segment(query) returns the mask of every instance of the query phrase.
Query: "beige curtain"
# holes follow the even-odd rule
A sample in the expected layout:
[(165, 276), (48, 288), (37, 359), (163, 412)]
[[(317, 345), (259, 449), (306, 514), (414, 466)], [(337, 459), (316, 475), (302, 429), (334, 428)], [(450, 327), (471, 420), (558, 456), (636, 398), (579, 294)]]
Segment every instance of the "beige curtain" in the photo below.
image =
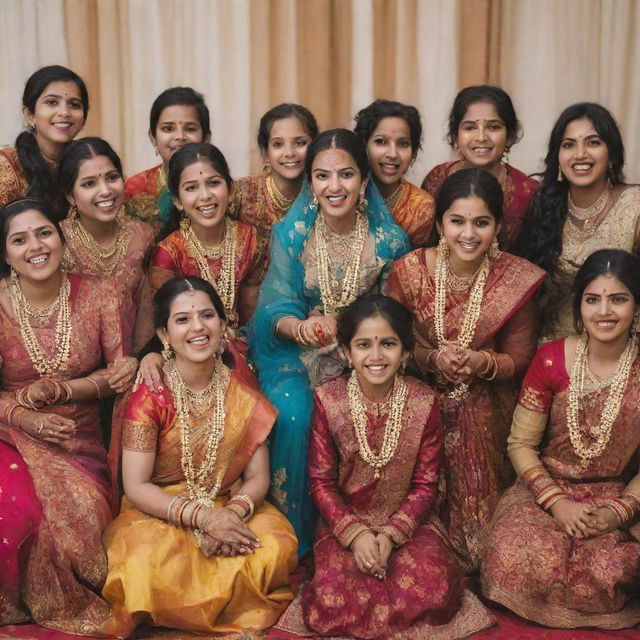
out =
[(315, 113), (321, 127), (353, 126), (353, 115), (376, 97), (387, 97), (416, 105), (423, 115), (424, 147), (409, 177), (418, 183), (430, 167), (452, 156), (444, 140), (447, 114), (459, 87), (486, 82), (501, 84), (512, 95), (526, 134), (512, 152), (512, 162), (527, 172), (539, 170), (551, 125), (563, 107), (577, 100), (597, 100), (612, 109), (623, 130), (628, 153), (627, 174), (630, 180), (640, 181), (640, 151), (635, 139), (640, 122), (640, 77), (636, 72), (640, 62), (640, 3), (636, 0), (1, 0), (0, 53), (4, 65), (0, 86), (6, 116), (0, 124), (3, 143), (11, 143), (21, 127), (20, 98), (26, 77), (40, 65), (54, 63), (71, 65), (88, 83), (92, 105), (85, 132), (105, 136), (121, 154), (128, 175), (157, 163), (147, 138), (149, 107), (158, 93), (169, 86), (189, 85), (205, 94), (212, 116), (213, 141), (223, 150), (236, 177), (259, 170), (261, 164), (255, 141), (259, 118), (270, 106), (286, 100), (303, 103)]

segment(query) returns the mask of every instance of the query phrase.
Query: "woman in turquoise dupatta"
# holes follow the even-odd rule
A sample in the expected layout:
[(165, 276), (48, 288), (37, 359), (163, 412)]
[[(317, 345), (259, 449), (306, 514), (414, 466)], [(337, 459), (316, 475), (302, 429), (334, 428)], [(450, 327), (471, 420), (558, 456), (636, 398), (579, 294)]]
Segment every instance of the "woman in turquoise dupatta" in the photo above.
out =
[(312, 547), (315, 529), (315, 511), (308, 490), (307, 461), (308, 434), (313, 404), (312, 389), (343, 370), (345, 361), (335, 339), (335, 316), (355, 298), (371, 291), (380, 291), (393, 261), (410, 251), (409, 237), (395, 223), (372, 181), (367, 182), (369, 171), (365, 147), (354, 133), (342, 128), (324, 132), (315, 138), (307, 152), (305, 170), (308, 182), (284, 218), (272, 228), (270, 266), (261, 288), (256, 312), (249, 326), (249, 352), (257, 368), (262, 391), (280, 412), (270, 443), (271, 485), (270, 498), (289, 519), (299, 539), (299, 557), (304, 556)]

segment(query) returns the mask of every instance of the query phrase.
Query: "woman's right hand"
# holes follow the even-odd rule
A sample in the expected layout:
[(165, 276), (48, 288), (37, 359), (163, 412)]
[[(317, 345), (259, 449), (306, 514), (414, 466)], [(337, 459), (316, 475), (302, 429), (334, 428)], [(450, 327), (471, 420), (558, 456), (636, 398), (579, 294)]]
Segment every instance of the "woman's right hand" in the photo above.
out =
[(155, 393), (163, 390), (161, 373), (164, 364), (164, 360), (160, 354), (151, 352), (145, 355), (142, 359), (139, 366), (138, 371), (132, 391), (136, 391), (140, 383), (144, 382), (151, 391)]
[(381, 566), (379, 547), (378, 542), (374, 533), (370, 531), (362, 532), (351, 544), (351, 547), (357, 567), (361, 572), (382, 579), (386, 573), (385, 567)]
[(551, 513), (555, 519), (569, 535), (580, 539), (589, 537), (591, 531), (597, 525), (597, 521), (590, 513), (590, 506), (582, 504), (568, 498), (562, 498), (553, 504), (550, 509)]
[(469, 357), (466, 352), (455, 345), (446, 345), (441, 348), (433, 359), (433, 363), (446, 379), (456, 384), (467, 381), (467, 375), (461, 376), (461, 371), (467, 363)]
[(253, 550), (260, 547), (260, 543), (257, 537), (240, 519), (234, 512), (229, 509), (221, 508), (214, 508), (205, 510), (202, 520), (201, 530), (209, 536), (229, 545), (234, 548), (246, 547), (248, 549)]
[(52, 413), (42, 413), (19, 407), (12, 412), (12, 420), (18, 427), (31, 436), (39, 440), (56, 444), (60, 444), (70, 439), (75, 435), (76, 425), (74, 421)]

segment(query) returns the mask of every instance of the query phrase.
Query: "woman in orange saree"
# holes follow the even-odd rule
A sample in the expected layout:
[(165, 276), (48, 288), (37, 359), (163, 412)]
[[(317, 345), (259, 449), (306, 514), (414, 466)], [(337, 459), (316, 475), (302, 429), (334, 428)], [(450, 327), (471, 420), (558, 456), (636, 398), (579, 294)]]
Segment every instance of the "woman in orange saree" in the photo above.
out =
[(174, 87), (165, 90), (154, 100), (150, 112), (150, 122), (148, 135), (156, 153), (162, 161), (159, 165), (129, 177), (125, 183), (125, 193), (128, 199), (127, 210), (132, 217), (150, 223), (158, 233), (168, 219), (171, 208), (171, 196), (167, 186), (167, 175), (171, 156), (185, 144), (196, 142), (208, 142), (211, 136), (209, 111), (202, 95), (189, 87)]
[[(59, 268), (63, 252), (62, 237), (54, 214), (44, 202), (26, 198), (8, 205), (0, 215), (3, 262), (11, 266), (14, 274), (0, 282), (0, 352), (2, 397), (0, 401), (0, 461), (2, 488), (0, 495), (0, 625), (32, 620), (43, 626), (84, 635), (93, 633), (108, 616), (108, 608), (97, 593), (106, 578), (107, 562), (100, 538), (118, 501), (110, 480), (99, 423), (98, 398), (126, 389), (133, 376), (129, 361), (115, 362), (123, 356), (123, 331), (111, 290), (82, 277), (64, 275)], [(102, 370), (104, 361), (112, 364)]]
[(482, 563), (482, 584), (485, 595), (526, 618), (543, 625), (566, 628), (591, 627), (614, 629), (632, 627), (640, 623), (640, 476), (636, 459), (640, 449), (640, 431), (637, 426), (637, 392), (640, 382), (640, 361), (634, 324), (640, 304), (640, 260), (622, 250), (601, 250), (589, 256), (575, 278), (573, 309), (578, 336), (570, 336), (541, 346), (526, 373), (509, 438), (509, 454), (520, 480), (507, 491), (497, 507)]
[(199, 278), (175, 279), (166, 283), (155, 296), (155, 322), (159, 338), (165, 343), (165, 351), (172, 353), (165, 366), (163, 390), (154, 393), (144, 383), (131, 396), (125, 409), (122, 468), (125, 491), (120, 514), (103, 535), (109, 558), (109, 574), (102, 594), (112, 607), (111, 617), (101, 632), (127, 638), (141, 622), (208, 634), (239, 633), (246, 629), (260, 631), (272, 626), (293, 596), (289, 587), (289, 575), (297, 565), (297, 540), (285, 517), (263, 500), (269, 486), (268, 453), (265, 444), (277, 412), (257, 390), (246, 385), (220, 358), (226, 311), (211, 284)]
[(434, 200), (433, 196), (407, 181), (403, 176), (414, 161), (421, 146), (422, 125), (417, 108), (393, 101), (379, 99), (360, 111), (356, 116), (355, 133), (359, 135), (366, 146), (373, 179), (391, 214), (396, 222), (408, 235), (413, 249), (426, 245), (433, 224), (434, 208)]
[(538, 187), (538, 182), (520, 171), (508, 163), (508, 154), (511, 147), (518, 142), (521, 136), (521, 127), (509, 95), (498, 87), (483, 85), (467, 87), (458, 93), (449, 116), (448, 142), (461, 155), (460, 159), (438, 165), (429, 172), (422, 183), (422, 188), (435, 198), (446, 178), (454, 172), (466, 167), (476, 167), (491, 172), (500, 182), (504, 195), (503, 209), (504, 215), (503, 222), (498, 239), (503, 250), (514, 252), (517, 246), (520, 229), (527, 217), (531, 201)]
[(436, 224), (431, 247), (415, 251), (394, 263), (387, 291), (411, 310), (415, 318), (418, 344), (413, 354), (415, 365), (438, 389), (445, 432), (444, 438), (446, 494), (442, 514), (454, 547), (464, 568), (471, 571), (478, 568), (483, 531), (502, 492), (512, 480), (512, 470), (506, 456), (506, 439), (517, 392), (518, 379), (524, 372), (535, 350), (536, 313), (533, 296), (543, 280), (545, 273), (525, 260), (498, 250), (496, 238), (502, 217), (502, 193), (498, 181), (488, 172), (476, 168), (457, 171), (445, 181), (436, 201)]

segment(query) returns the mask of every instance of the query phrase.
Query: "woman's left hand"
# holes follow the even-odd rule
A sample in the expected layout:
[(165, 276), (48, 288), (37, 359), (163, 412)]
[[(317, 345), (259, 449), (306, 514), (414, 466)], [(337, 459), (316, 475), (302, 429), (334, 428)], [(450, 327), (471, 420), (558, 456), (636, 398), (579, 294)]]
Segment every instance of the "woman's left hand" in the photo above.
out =
[(391, 553), (393, 549), (394, 543), (387, 535), (382, 533), (377, 533), (376, 539), (378, 544), (379, 552), (379, 561), (382, 567), (386, 571)]
[(460, 349), (460, 357), (465, 360), (465, 364), (458, 370), (459, 381), (466, 383), (470, 382), (473, 377), (478, 375), (478, 371), (483, 371), (487, 365), (487, 360), (482, 354), (477, 351), (470, 349)]
[(107, 381), (110, 387), (117, 393), (123, 393), (131, 387), (134, 381), (138, 366), (138, 361), (132, 357), (120, 357), (113, 361), (107, 368), (108, 377)]
[(53, 382), (47, 378), (42, 378), (20, 390), (16, 397), (21, 404), (26, 401), (23, 406), (29, 405), (27, 408), (39, 409), (54, 404), (57, 399), (57, 390)]
[(596, 523), (589, 527), (587, 533), (588, 537), (593, 537), (604, 534), (616, 529), (620, 526), (618, 519), (614, 512), (610, 509), (606, 507), (595, 507), (593, 508), (585, 508), (585, 512), (592, 516), (596, 521)]

